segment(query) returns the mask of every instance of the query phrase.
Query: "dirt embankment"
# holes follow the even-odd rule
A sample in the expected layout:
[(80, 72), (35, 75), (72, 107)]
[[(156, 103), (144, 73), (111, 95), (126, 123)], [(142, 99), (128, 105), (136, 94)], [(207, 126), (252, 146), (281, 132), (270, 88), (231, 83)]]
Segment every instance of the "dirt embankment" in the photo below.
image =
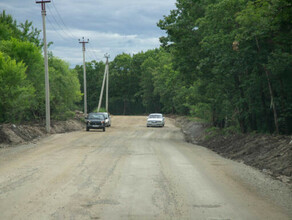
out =
[(292, 137), (288, 136), (256, 134), (234, 134), (224, 135), (220, 134), (212, 135), (204, 130), (207, 126), (201, 123), (192, 121), (182, 117), (176, 119), (177, 125), (181, 127), (187, 141), (191, 143), (198, 144), (208, 148), (227, 158), (239, 161), (256, 168), (286, 183), (292, 183)]
[[(9, 145), (15, 145), (29, 142), (37, 140), (47, 135), (45, 127), (45, 123), (30, 123), (28, 124), (23, 124), (19, 125), (15, 124), (4, 124), (0, 125), (0, 147), (5, 147)], [(75, 118), (65, 121), (51, 121), (51, 134), (68, 132), (73, 131), (84, 129), (84, 124), (81, 119), (80, 115), (76, 114)]]

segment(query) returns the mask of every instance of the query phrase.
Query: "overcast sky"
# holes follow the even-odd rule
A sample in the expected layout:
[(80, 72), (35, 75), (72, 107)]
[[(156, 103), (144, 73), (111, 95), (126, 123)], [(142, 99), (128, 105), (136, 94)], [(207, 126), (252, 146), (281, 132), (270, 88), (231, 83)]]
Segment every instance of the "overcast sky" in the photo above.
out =
[[(176, 0), (89, 0), (85, 1), (81, 0), (53, 0), (46, 5), (47, 14), (46, 18), (47, 24), (47, 41), (51, 41), (54, 43), (49, 49), (55, 55), (69, 62), (72, 68), (77, 64), (82, 64), (82, 48), (78, 41), (79, 38), (89, 39), (89, 44), (86, 45), (86, 61), (97, 60), (104, 60), (104, 54), (109, 53), (112, 60), (115, 56), (124, 52), (132, 54), (159, 47), (159, 37), (163, 36), (165, 33), (158, 28), (156, 24), (164, 15), (168, 15), (170, 10), (174, 9)], [(6, 10), (7, 14), (11, 14), (19, 22), (32, 21), (34, 27), (42, 30), (41, 5), (36, 4), (34, 0), (1, 0), (0, 5), (1, 11)]]

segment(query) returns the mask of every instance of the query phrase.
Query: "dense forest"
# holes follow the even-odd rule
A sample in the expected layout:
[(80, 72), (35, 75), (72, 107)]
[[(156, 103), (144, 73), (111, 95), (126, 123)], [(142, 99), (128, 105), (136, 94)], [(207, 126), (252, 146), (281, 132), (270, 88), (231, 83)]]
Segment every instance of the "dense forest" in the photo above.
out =
[[(109, 111), (113, 114), (143, 114), (154, 112), (194, 116), (211, 123), (216, 127), (234, 129), (245, 133), (254, 131), (268, 133), (291, 134), (292, 130), (292, 15), (292, 3), (286, 0), (177, 0), (176, 8), (157, 23), (158, 27), (167, 34), (160, 38), (161, 47), (132, 55), (124, 54), (117, 55), (109, 65), (110, 78), (109, 83)], [(41, 54), (42, 45), (39, 36), (40, 31), (33, 28), (31, 23), (27, 22), (19, 25), (8, 15), (3, 12), (0, 18), (0, 122), (40, 119), (44, 117), (44, 89), (43, 58)], [(52, 114), (55, 119), (63, 119), (70, 116), (75, 108), (83, 110), (83, 67), (78, 65), (74, 69), (70, 69), (69, 64), (50, 54), (49, 58)], [(88, 111), (94, 111), (97, 106), (105, 67), (105, 63), (94, 61), (86, 62), (88, 105)]]
[[(292, 130), (292, 39), (291, 25), (292, 17), (292, 5), (290, 1), (280, 0), (259, 0), (255, 1), (239, 0), (211, 0), (207, 1), (191, 0), (178, 0), (175, 9), (158, 22), (158, 26), (166, 32), (166, 36), (160, 37), (162, 48), (139, 53), (132, 56), (125, 54), (118, 55), (110, 64), (110, 112), (117, 114), (137, 114), (153, 112), (159, 112), (195, 116), (209, 122), (218, 127), (227, 127), (246, 132), (252, 131), (290, 134)], [(87, 62), (87, 70), (90, 75), (89, 86), (89, 109), (93, 110), (97, 105), (104, 63)], [(80, 79), (82, 82), (82, 67), (76, 66)]]

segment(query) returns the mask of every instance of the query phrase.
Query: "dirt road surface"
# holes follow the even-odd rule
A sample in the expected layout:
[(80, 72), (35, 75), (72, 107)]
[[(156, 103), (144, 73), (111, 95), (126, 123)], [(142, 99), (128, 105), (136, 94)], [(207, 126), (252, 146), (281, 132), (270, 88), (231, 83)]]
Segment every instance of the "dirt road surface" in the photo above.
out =
[(241, 219), (245, 220), (268, 219), (291, 219), (291, 190), (283, 185), (278, 185), (259, 172), (242, 164), (225, 159), (205, 148), (184, 142), (183, 136), (171, 119), (166, 119), (166, 126), (162, 128), (146, 128), (146, 117), (138, 116), (113, 116), (112, 121), (112, 126), (105, 131), (99, 130), (83, 131), (49, 136), (36, 143), (9, 148), (0, 149), (0, 219), (136, 219), (199, 219), (214, 220)]

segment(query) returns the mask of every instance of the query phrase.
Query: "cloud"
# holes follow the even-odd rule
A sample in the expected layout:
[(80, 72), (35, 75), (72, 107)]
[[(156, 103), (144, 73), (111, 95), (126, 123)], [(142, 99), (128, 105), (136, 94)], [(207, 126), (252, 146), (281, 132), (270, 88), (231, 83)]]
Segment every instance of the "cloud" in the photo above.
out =
[[(87, 51), (87, 57), (102, 60), (104, 53), (111, 53), (111, 60), (117, 55), (124, 52), (131, 54), (159, 47), (159, 37), (165, 33), (155, 25), (159, 20), (163, 18), (163, 15), (167, 15), (171, 9), (175, 8), (175, 0), (89, 0), (85, 1), (75, 0), (53, 0), (47, 6), (47, 41), (52, 41), (55, 43), (49, 48), (55, 55), (69, 62), (72, 67), (82, 63), (82, 57), (81, 46), (78, 41), (79, 38), (84, 37), (89, 40)], [(5, 10), (21, 23), (26, 20), (33, 21), (33, 26), (42, 30), (41, 8), (39, 4), (35, 4), (35, 1), (27, 0), (1, 0), (0, 7)]]
[[(74, 35), (84, 36), (86, 33), (86, 37), (85, 39), (89, 38), (89, 42), (86, 46), (86, 53), (87, 61), (96, 60), (102, 60), (105, 53), (110, 53), (112, 58), (112, 59), (117, 55), (124, 52), (125, 53), (133, 54), (144, 50), (155, 48), (159, 43), (159, 39), (154, 37), (142, 38), (137, 35), (123, 35), (116, 33), (107, 33), (90, 31), (82, 30), (71, 30)], [(50, 48), (56, 56), (60, 57), (71, 63), (75, 65), (76, 64), (82, 62), (82, 48), (76, 38), (74, 43), (74, 47), (66, 46), (58, 46), (59, 44), (54, 43)], [(57, 33), (49, 31), (47, 35), (53, 37)], [(70, 37), (68, 40), (72, 40)], [(73, 42), (69, 42), (70, 45)]]

